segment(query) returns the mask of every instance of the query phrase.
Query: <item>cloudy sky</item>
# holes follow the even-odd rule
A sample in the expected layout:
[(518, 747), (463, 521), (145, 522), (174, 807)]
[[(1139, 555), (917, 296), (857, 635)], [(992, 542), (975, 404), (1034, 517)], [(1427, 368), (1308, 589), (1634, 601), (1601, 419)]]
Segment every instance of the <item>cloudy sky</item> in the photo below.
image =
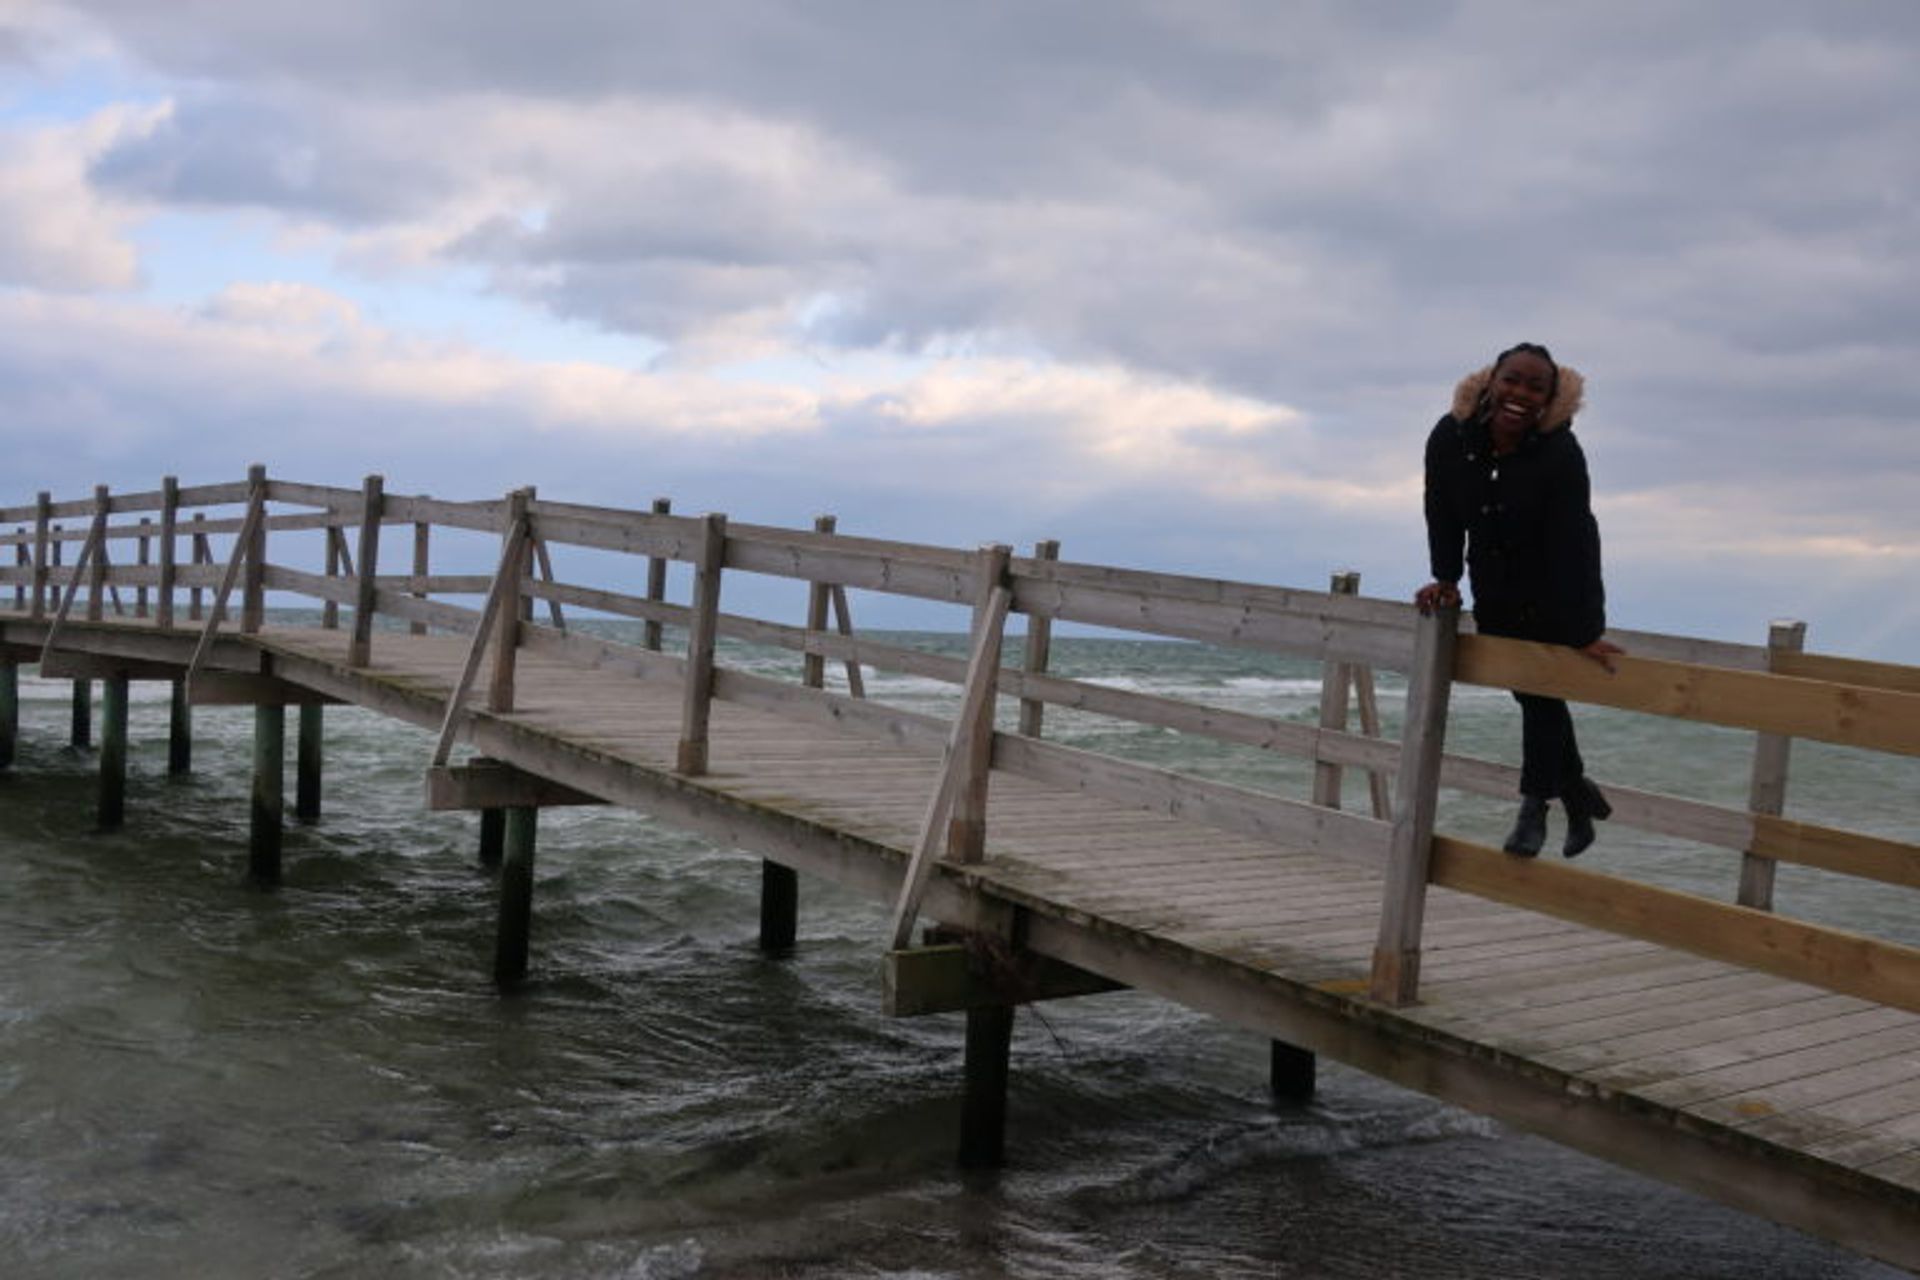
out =
[(1279, 0), (703, 0), (702, 4), (480, 0), (0, 0), (0, 499), (236, 478), (255, 460), (282, 477), (477, 498), (530, 482), (551, 497), (801, 523), (833, 510), (845, 531), (962, 545), (1059, 537), (1069, 558), (1300, 585), (1358, 568), (1368, 594), (1405, 595), (1425, 577), (1418, 499), (1420, 446), (1458, 376), (1519, 339), (1546, 342), (1591, 383), (1580, 429), (1594, 475), (1615, 625), (1760, 641), (1769, 617), (1807, 618), (1813, 648), (1920, 663), (1920, 6), (1911, 2), (1283, 3)]

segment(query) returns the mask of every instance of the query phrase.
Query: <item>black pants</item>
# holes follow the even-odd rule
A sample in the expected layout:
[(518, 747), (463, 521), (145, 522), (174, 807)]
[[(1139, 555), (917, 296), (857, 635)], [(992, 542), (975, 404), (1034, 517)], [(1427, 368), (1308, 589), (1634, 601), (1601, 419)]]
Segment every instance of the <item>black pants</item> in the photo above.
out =
[(1577, 747), (1571, 715), (1566, 703), (1560, 699), (1515, 692), (1513, 696), (1521, 706), (1523, 759), (1520, 790), (1523, 795), (1548, 799), (1562, 796), (1569, 785), (1584, 773), (1584, 765)]

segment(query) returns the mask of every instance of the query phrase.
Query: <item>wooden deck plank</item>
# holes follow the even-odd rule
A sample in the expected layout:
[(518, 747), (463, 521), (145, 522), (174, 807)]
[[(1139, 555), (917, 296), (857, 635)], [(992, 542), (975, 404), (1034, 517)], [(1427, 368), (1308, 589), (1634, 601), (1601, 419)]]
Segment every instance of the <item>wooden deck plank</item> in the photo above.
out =
[(1567, 1049), (1541, 1053), (1542, 1060), (1561, 1068), (1598, 1076), (1605, 1069), (1633, 1058), (1658, 1053), (1670, 1054), (1670, 1069), (1675, 1075), (1726, 1061), (1731, 1053), (1737, 1061), (1819, 1044), (1897, 1026), (1909, 1014), (1876, 1006), (1861, 1007), (1849, 997), (1833, 996), (1798, 1001), (1770, 1008), (1651, 1029), (1606, 1043), (1587, 1042)]
[(1694, 1107), (1759, 1089), (1780, 1088), (1806, 1095), (1808, 1106), (1827, 1096), (1842, 1096), (1853, 1091), (1845, 1082), (1844, 1071), (1852, 1066), (1871, 1067), (1888, 1056), (1908, 1056), (1913, 1073), (1920, 1076), (1920, 1021), (1915, 1020), (1856, 1037), (1674, 1074), (1662, 1070), (1658, 1058), (1620, 1063), (1614, 1072), (1646, 1076), (1632, 1086), (1646, 1097), (1673, 1105)]

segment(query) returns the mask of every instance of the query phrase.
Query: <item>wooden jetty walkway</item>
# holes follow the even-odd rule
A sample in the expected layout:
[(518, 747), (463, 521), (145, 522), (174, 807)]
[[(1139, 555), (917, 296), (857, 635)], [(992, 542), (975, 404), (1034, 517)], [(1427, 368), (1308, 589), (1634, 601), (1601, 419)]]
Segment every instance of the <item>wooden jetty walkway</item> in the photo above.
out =
[[(546, 804), (614, 802), (762, 856), (762, 944), (775, 951), (793, 944), (798, 872), (833, 880), (889, 904), (881, 996), (892, 1013), (967, 1011), (962, 1159), (999, 1159), (1015, 1006), (1129, 985), (1271, 1036), (1276, 1092), (1308, 1095), (1318, 1053), (1912, 1270), (1920, 1270), (1920, 949), (1793, 919), (1773, 902), (1778, 861), (1920, 889), (1920, 846), (1781, 818), (1793, 738), (1920, 755), (1920, 669), (1804, 653), (1801, 627), (1779, 624), (1765, 647), (1633, 633), (1616, 675), (1561, 649), (1458, 633), (1457, 619), (1357, 595), (1350, 576), (1319, 592), (1068, 563), (1047, 543), (1028, 555), (886, 542), (698, 517), (552, 503), (525, 489), (492, 501), (460, 502), (271, 480), (257, 467), (240, 483), (52, 500), (0, 510), (0, 729), (0, 765), (15, 755), (20, 665), (76, 682), (75, 737), (88, 730), (86, 682), (102, 682), (100, 823), (123, 823), (130, 680), (171, 681), (170, 768), (189, 768), (191, 706), (246, 703), (256, 710), (250, 875), (279, 877), (287, 707), (297, 708), (296, 812), (317, 813), (323, 706), (347, 702), (439, 733), (423, 771), (429, 805), (482, 811), (482, 858), (501, 867), (496, 978), (509, 984), (526, 970), (537, 813)], [(1461, 681), (1755, 731), (1750, 804), (1734, 809), (1606, 783), (1619, 823), (1723, 848), (1741, 867), (1737, 902), (1718, 902), (1551, 860), (1521, 860), (1433, 829), (1442, 787), (1511, 797), (1517, 771), (1443, 751), (1451, 684)], [(1262, 716), (1066, 679), (1046, 669), (1056, 621), (1294, 655), (1324, 664), (1319, 724)], [(1293, 798), (1068, 746), (1046, 737), (1045, 709), (1063, 707), (1312, 761), (1312, 797)], [(849, 593), (895, 593), (965, 609), (972, 641), (965, 660), (889, 645), (853, 629)], [(951, 682), (959, 710), (946, 720), (865, 698), (861, 672), (878, 668)], [(805, 583), (805, 618), (774, 621), (721, 610), (722, 587), (745, 574)], [(797, 679), (784, 681), (727, 666), (725, 640), (794, 651)], [(1381, 737), (1372, 671), (1407, 673), (1400, 739)], [(641, 621), (639, 644), (618, 643), (579, 625), (580, 612)], [(1367, 774), (1368, 809), (1343, 810), (1342, 770)], [(1001, 660), (1010, 615), (1025, 616), (1019, 663)], [(484, 571), (432, 573), (451, 553)], [(285, 603), (307, 607), (312, 624), (283, 625)]]

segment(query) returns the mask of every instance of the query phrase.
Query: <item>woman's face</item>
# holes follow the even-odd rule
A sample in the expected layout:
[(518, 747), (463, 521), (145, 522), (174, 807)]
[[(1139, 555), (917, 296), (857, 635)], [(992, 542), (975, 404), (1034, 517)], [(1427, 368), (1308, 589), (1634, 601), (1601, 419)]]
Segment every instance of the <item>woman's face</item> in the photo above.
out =
[(1537, 426), (1554, 393), (1555, 370), (1547, 360), (1532, 352), (1518, 352), (1508, 356), (1497, 365), (1491, 377), (1487, 392), (1490, 424), (1498, 430), (1517, 434)]

